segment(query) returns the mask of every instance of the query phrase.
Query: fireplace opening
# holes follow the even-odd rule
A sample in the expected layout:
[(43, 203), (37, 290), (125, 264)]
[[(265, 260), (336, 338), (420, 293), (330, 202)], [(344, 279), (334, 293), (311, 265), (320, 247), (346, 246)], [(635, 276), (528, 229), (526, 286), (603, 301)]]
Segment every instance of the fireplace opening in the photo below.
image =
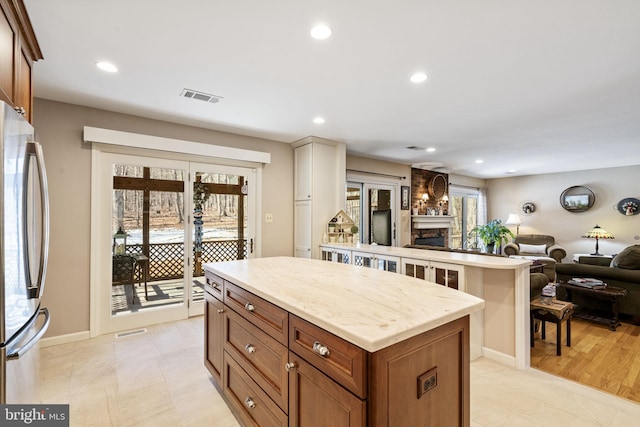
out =
[(429, 237), (416, 237), (415, 242), (416, 245), (425, 245), (441, 247), (445, 247), (445, 237), (443, 236), (431, 236)]

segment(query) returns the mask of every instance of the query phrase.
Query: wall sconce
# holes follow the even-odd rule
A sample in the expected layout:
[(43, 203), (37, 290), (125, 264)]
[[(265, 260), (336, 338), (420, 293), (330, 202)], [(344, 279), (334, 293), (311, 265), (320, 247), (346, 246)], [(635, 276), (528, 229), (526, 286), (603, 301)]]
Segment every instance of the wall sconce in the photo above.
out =
[(448, 215), (448, 211), (447, 206), (448, 208), (448, 203), (449, 199), (447, 194), (444, 194), (440, 200), (439, 205), (440, 207), (442, 212), (440, 213), (443, 215)]
[(422, 197), (420, 201), (420, 214), (426, 214), (426, 206), (427, 202), (429, 199), (429, 197), (427, 193), (423, 193)]

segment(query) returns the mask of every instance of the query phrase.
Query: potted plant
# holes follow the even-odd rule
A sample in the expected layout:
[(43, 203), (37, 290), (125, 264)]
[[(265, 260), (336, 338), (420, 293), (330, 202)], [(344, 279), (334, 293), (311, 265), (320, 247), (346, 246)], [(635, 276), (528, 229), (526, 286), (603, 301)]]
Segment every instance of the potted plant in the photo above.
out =
[(485, 245), (486, 251), (493, 254), (496, 244), (499, 248), (503, 242), (508, 242), (508, 237), (514, 238), (516, 236), (506, 226), (501, 224), (501, 220), (495, 219), (484, 225), (478, 225), (470, 232), (470, 236), (473, 235), (477, 236)]
[(352, 234), (352, 242), (354, 243), (358, 243), (359, 241), (358, 234), (359, 228), (355, 225), (353, 225), (350, 230)]

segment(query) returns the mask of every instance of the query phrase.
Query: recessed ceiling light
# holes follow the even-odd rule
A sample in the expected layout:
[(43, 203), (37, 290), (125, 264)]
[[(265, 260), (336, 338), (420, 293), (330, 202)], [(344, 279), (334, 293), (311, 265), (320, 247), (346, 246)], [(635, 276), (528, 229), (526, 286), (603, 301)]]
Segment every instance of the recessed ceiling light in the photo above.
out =
[(326, 39), (331, 36), (332, 32), (330, 28), (328, 26), (321, 24), (320, 24), (313, 27), (310, 32), (311, 36), (316, 39), (321, 40)]
[(109, 62), (105, 61), (98, 61), (97, 63), (96, 61), (96, 66), (101, 70), (107, 72), (114, 73), (118, 71), (118, 68), (113, 64)]
[(513, 174), (517, 172), (517, 170), (513, 169), (509, 170), (505, 173), (509, 174)]
[(435, 152), (436, 150), (436, 148), (432, 147), (427, 148), (425, 151), (428, 152)]
[(484, 162), (482, 159), (477, 159), (479, 160), (475, 160), (476, 165), (477, 164), (480, 164)]
[(325, 123), (325, 119), (322, 117), (318, 117), (320, 116), (313, 118), (313, 122), (316, 124), (323, 124)]
[(425, 73), (421, 72), (416, 72), (418, 73), (414, 73), (410, 78), (411, 82), (416, 83), (420, 83), (426, 81), (428, 77)]

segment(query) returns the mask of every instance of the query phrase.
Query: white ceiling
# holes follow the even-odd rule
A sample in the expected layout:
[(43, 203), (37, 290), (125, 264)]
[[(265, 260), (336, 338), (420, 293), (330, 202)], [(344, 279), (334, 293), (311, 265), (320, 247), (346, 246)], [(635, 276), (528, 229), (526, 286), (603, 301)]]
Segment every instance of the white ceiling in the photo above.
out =
[[(640, 164), (640, 0), (317, 0), (108, 0), (24, 0), (45, 58), (34, 67), (34, 94), (39, 97), (191, 125), (288, 142), (312, 135), (347, 143), (348, 153), (408, 164), (422, 163), (455, 173), (484, 178), (515, 175), (522, 175)], [(217, 105), (179, 97), (184, 87), (224, 97)], [(320, 21), (333, 29), (333, 36), (323, 42), (310, 38), (308, 30)], [(96, 69), (97, 60), (110, 60), (120, 68), (117, 74), (107, 74)], [(430, 78), (418, 86), (408, 80), (414, 71), (425, 71)], [(411, 150), (407, 146), (436, 147), (435, 153)], [(311, 122), (318, 114), (327, 120), (322, 126)]]

